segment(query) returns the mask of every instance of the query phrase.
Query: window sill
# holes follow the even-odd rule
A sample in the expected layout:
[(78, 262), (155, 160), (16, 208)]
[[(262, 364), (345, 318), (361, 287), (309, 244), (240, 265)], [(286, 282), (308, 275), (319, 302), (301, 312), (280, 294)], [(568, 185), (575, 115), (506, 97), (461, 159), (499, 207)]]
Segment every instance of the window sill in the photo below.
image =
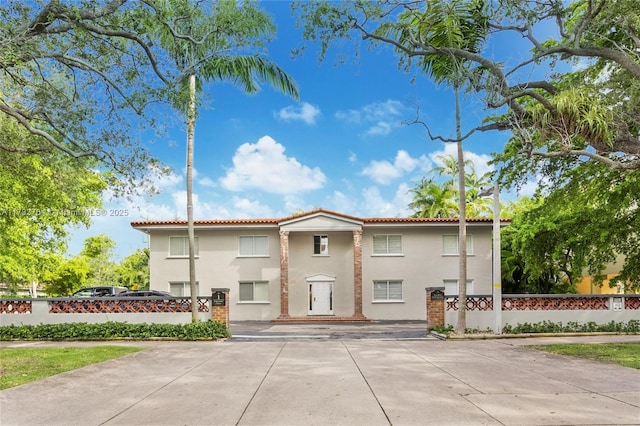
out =
[(403, 304), (406, 302), (403, 300), (376, 300), (371, 302), (373, 303), (371, 304)]
[[(167, 256), (166, 259), (189, 259), (189, 256), (187, 255), (185, 256)], [(196, 259), (200, 258), (199, 257), (199, 255), (197, 255), (193, 257)]]
[(330, 257), (330, 255), (328, 254), (313, 254), (312, 257)]
[(372, 257), (402, 257), (406, 256), (402, 253), (396, 253), (386, 254), (380, 253), (382, 254), (375, 254), (375, 253), (370, 256)]

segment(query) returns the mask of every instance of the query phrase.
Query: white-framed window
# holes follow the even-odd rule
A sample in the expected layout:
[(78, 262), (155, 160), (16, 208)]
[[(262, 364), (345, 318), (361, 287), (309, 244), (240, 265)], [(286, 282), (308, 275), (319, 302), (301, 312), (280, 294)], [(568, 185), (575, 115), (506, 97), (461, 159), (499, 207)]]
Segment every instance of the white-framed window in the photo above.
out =
[(313, 255), (328, 255), (328, 235), (313, 235)]
[[(443, 237), (443, 255), (459, 255), (459, 236), (456, 234), (444, 234)], [(466, 244), (467, 246), (467, 254), (473, 254), (473, 234), (467, 234)]]
[(403, 290), (402, 286), (403, 284), (401, 280), (377, 280), (373, 282), (373, 302), (403, 302)]
[(264, 257), (269, 255), (269, 244), (267, 236), (256, 236), (253, 235), (249, 236), (239, 236), (239, 256), (246, 257)]
[[(189, 281), (180, 281), (176, 282), (169, 282), (169, 293), (174, 296), (179, 297), (190, 297), (191, 294), (190, 289), (190, 285)], [(196, 294), (199, 294), (199, 282), (196, 282)]]
[(373, 236), (373, 255), (399, 255), (403, 253), (402, 242), (402, 235), (396, 234), (378, 234)]
[(239, 302), (269, 302), (269, 285), (268, 281), (240, 281), (239, 284)]
[[(169, 257), (189, 257), (189, 241), (187, 236), (170, 236), (169, 239)], [(195, 247), (194, 245), (195, 256), (199, 256), (199, 238), (195, 236)]]
[[(445, 295), (458, 295), (459, 291), (458, 280), (454, 279), (450, 280), (446, 279), (442, 281), (445, 288)], [(473, 295), (474, 291), (473, 280), (467, 280), (467, 285), (466, 289), (467, 291), (466, 295)]]

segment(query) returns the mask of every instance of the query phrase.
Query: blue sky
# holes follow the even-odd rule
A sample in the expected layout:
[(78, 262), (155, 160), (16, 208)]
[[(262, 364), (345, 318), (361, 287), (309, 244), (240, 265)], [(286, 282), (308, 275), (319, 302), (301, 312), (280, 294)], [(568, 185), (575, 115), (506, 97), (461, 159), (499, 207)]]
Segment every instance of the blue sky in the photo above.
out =
[[(370, 50), (363, 44), (359, 58), (336, 65), (336, 53), (349, 54), (354, 52), (351, 45), (331, 50), (323, 63), (318, 62), (315, 46), (309, 45), (305, 55), (291, 59), (291, 49), (302, 46), (301, 31), (297, 29), (287, 1), (262, 2), (262, 7), (271, 15), (278, 28), (276, 40), (268, 46), (271, 58), (298, 82), (301, 100), (296, 101), (268, 87), (254, 95), (247, 95), (229, 84), (219, 83), (206, 86), (207, 105), (200, 109), (195, 134), (194, 214), (196, 219), (282, 217), (319, 207), (361, 217), (392, 217), (409, 215), (410, 189), (437, 165), (439, 155), (455, 155), (455, 145), (429, 141), (423, 126), (402, 124), (416, 118), (416, 104), (420, 109), (420, 118), (429, 125), (434, 134), (454, 136), (454, 96), (446, 86), (436, 87), (426, 76), (408, 74), (398, 69), (397, 59), (388, 47)], [(121, 258), (147, 245), (145, 235), (131, 228), (130, 221), (186, 219), (185, 161), (186, 157), (186, 127), (177, 123), (162, 140), (143, 140), (153, 155), (174, 169), (170, 175), (156, 178), (162, 193), (154, 196), (141, 196), (131, 200), (105, 200), (107, 214), (120, 209), (126, 216), (94, 216), (91, 228), (74, 229), (68, 253), (75, 256), (81, 248), (84, 238), (103, 233), (117, 241), (117, 257)], [(464, 143), (466, 156), (473, 161), (479, 175), (489, 170), (487, 163), (492, 152), (500, 151), (509, 134), (492, 132), (475, 135)], [(478, 124), (485, 114), (480, 102), (472, 95), (464, 98), (463, 127), (467, 130)], [(518, 48), (508, 49), (497, 53), (518, 56)], [(502, 193), (504, 197), (513, 198), (514, 194)]]

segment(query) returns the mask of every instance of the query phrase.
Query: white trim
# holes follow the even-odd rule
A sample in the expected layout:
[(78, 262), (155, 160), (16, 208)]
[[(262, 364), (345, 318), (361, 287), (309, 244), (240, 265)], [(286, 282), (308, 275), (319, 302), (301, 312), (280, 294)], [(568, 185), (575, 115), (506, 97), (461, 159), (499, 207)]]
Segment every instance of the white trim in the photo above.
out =
[(319, 273), (320, 274), (316, 274), (310, 275), (305, 277), (306, 282), (335, 282), (336, 278), (335, 276)]

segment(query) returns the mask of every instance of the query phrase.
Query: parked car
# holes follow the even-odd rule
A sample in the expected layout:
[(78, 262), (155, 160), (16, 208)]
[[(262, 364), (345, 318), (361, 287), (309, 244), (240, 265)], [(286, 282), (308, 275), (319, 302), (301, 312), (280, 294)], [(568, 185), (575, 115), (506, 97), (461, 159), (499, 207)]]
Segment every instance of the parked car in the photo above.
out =
[(73, 293), (71, 297), (91, 298), (92, 297), (108, 297), (115, 296), (124, 292), (127, 292), (129, 289), (125, 287), (113, 286), (101, 286), (97, 287), (89, 287), (83, 288)]
[(165, 292), (156, 290), (138, 290), (134, 291), (127, 291), (119, 293), (115, 296), (120, 297), (159, 297), (163, 298), (170, 297), (174, 297), (169, 293)]

